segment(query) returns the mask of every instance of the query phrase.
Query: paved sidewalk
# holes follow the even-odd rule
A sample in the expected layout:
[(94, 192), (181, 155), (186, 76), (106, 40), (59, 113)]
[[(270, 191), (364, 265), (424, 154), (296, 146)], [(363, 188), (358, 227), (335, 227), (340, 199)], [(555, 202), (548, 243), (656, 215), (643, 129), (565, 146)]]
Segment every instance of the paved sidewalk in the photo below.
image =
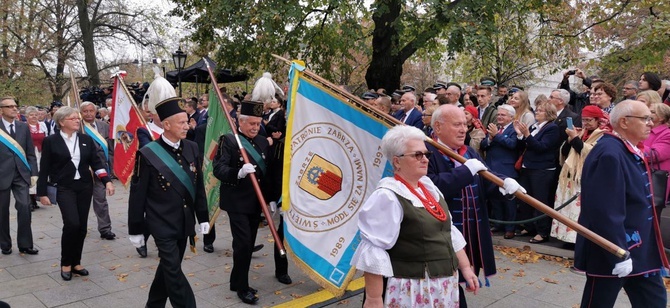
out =
[[(12, 255), (0, 255), (0, 299), (15, 307), (108, 307), (119, 308), (144, 306), (158, 261), (156, 246), (149, 240), (149, 258), (140, 259), (128, 239), (126, 223), (128, 192), (116, 181), (117, 194), (109, 198), (112, 227), (118, 238), (113, 241), (100, 239), (94, 214), (91, 209), (89, 220), (89, 233), (85, 243), (82, 263), (90, 272), (89, 277), (74, 277), (68, 283), (60, 278), (60, 241), (62, 222), (59, 210), (55, 207), (43, 207), (33, 212), (33, 232), (35, 247), (41, 251), (35, 256), (20, 254), (15, 243)], [(496, 250), (498, 275), (490, 278), (491, 287), (482, 289), (478, 295), (467, 294), (469, 307), (574, 307), (579, 304), (585, 278), (571, 272), (559, 262), (540, 260), (536, 263), (519, 264)], [(202, 241), (197, 242), (198, 254), (186, 252), (183, 268), (195, 293), (198, 307), (246, 307), (229, 288), (229, 275), (232, 264), (231, 238), (227, 217), (224, 211), (216, 223), (217, 235), (214, 254), (202, 252)], [(289, 301), (320, 291), (320, 287), (300, 272), (289, 261), (289, 271), (294, 283), (288, 286), (277, 282), (274, 276), (272, 241), (269, 229), (260, 229), (257, 243), (264, 243), (266, 248), (254, 254), (250, 276), (251, 287), (259, 289), (260, 300), (257, 306), (268, 307), (284, 303), (294, 307)], [(361, 307), (362, 294), (333, 303), (331, 307)], [(496, 236), (494, 244), (515, 247), (531, 246), (523, 242), (526, 238), (508, 240)], [(531, 248), (558, 255), (572, 255), (569, 251), (547, 245), (535, 245)], [(16, 212), (11, 206), (11, 230), (14, 241), (16, 234)], [(621, 292), (616, 307), (629, 307), (628, 299)]]

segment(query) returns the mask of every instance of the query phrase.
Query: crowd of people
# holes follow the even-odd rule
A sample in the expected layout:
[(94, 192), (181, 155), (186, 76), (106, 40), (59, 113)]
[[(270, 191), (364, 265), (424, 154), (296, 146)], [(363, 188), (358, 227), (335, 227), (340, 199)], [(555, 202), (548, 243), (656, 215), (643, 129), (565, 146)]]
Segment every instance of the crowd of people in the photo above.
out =
[[(458, 83), (438, 81), (420, 94), (409, 84), (387, 96), (384, 88), (361, 95), (370, 106), (406, 125), (394, 127), (383, 138), (381, 148), (394, 169), (394, 178), (385, 178), (361, 208), (359, 225), (362, 241), (352, 263), (366, 274), (366, 306), (396, 306), (419, 297), (429, 306), (437, 304), (467, 306), (461, 282), (474, 293), (496, 273), (492, 234), (499, 232), (506, 239), (524, 236), (534, 245), (556, 238), (575, 251), (576, 269), (587, 272), (587, 286), (582, 305), (587, 307), (602, 294), (625, 288), (632, 301), (653, 307), (668, 299), (645, 296), (649, 290), (657, 290), (660, 269), (667, 266), (658, 230), (660, 213), (668, 202), (668, 186), (660, 203), (650, 203), (653, 193), (647, 175), (650, 166), (670, 171), (670, 84), (651, 73), (642, 74), (639, 81), (626, 81), (621, 93), (610, 83), (576, 70), (566, 72), (560, 86), (530, 102), (528, 92), (517, 86), (497, 85), (492, 78), (484, 78), (476, 85), (464, 87)], [(14, 97), (1, 97), (0, 148), (0, 246), (3, 254), (12, 254), (12, 241), (9, 229), (9, 197), (13, 192), (17, 211), (17, 242), (19, 252), (33, 255), (39, 252), (34, 246), (30, 226), (31, 210), (58, 203), (64, 224), (61, 245), (61, 277), (65, 280), (88, 275), (81, 259), (91, 202), (97, 219), (101, 239), (114, 240), (106, 197), (113, 194), (113, 141), (109, 136), (110, 97), (100, 102), (83, 102), (77, 110), (54, 101), (48, 109), (20, 105)], [(141, 146), (131, 182), (128, 223), (130, 239), (141, 257), (147, 257), (149, 235), (153, 236), (161, 258), (146, 307), (164, 306), (168, 298), (174, 307), (195, 307), (195, 297), (180, 268), (188, 238), (194, 235), (195, 220), (204, 235), (203, 251), (214, 252), (215, 226), (209, 226), (201, 168), (203, 161), (209, 102), (208, 94), (183, 100), (171, 92), (162, 97), (144, 97), (141, 106), (147, 125), (136, 132)], [(221, 181), (221, 208), (228, 213), (233, 241), (233, 266), (229, 286), (244, 303), (255, 304), (260, 299), (248, 279), (251, 255), (264, 247), (255, 244), (257, 228), (263, 219), (249, 174), (254, 174), (271, 205), (280, 207), (285, 127), (284, 95), (275, 83), (271, 97), (231, 96), (223, 89), (223, 102), (239, 131), (221, 136), (214, 160), (214, 176)], [(630, 251), (630, 259), (619, 260), (587, 241), (570, 228), (512, 196), (519, 191), (529, 195)], [(280, 283), (291, 284), (287, 263), (275, 248), (275, 277)], [(497, 188), (478, 174), (488, 170), (503, 180), (504, 186)], [(573, 91), (568, 80), (573, 75), (581, 79), (584, 89)], [(249, 154), (249, 164), (242, 161), (235, 134)], [(450, 151), (467, 159), (462, 163), (452, 157)], [(618, 201), (606, 206), (600, 201), (614, 198)], [(433, 139), (440, 147), (424, 142), (425, 138)], [(143, 91), (151, 91), (151, 85), (142, 85)], [(603, 280), (631, 276), (635, 279)], [(621, 230), (607, 229), (621, 224)], [(477, 277), (483, 272), (484, 283)]]

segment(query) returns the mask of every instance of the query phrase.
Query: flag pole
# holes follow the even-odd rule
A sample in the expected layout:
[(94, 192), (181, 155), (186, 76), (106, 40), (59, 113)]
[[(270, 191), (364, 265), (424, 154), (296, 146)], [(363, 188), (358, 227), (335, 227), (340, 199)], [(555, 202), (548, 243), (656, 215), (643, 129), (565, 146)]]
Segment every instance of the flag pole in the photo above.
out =
[(139, 109), (134, 99), (131, 95), (124, 82), (124, 80), (121, 74), (116, 74), (114, 77), (118, 78), (120, 82), (119, 83), (127, 96), (130, 99), (131, 103), (131, 107), (137, 114), (139, 119), (142, 124), (148, 131), (151, 139), (155, 140), (150, 128), (149, 129), (148, 124), (144, 118), (143, 113), (144, 111)]
[(72, 67), (68, 62), (68, 66), (70, 74), (71, 85), (74, 96), (75, 103), (75, 107), (74, 107), (79, 115), (81, 120), (80, 125), (79, 132), (85, 134), (84, 125), (86, 125), (81, 115), (80, 108), (80, 100), (78, 87), (75, 79)]
[[(620, 247), (576, 222), (561, 214), (557, 211), (539, 201), (531, 196), (520, 191), (516, 191), (514, 195), (521, 200), (550, 217), (559, 221), (602, 248), (622, 259), (628, 259), (630, 252)], [(387, 114), (381, 113), (358, 97), (348, 92), (341, 89), (313, 72), (306, 69), (303, 72), (306, 76), (320, 83), (331, 90), (343, 96), (363, 110), (374, 115), (385, 122), (388, 126), (392, 127), (396, 125), (404, 125), (403, 123)], [(457, 153), (448, 149), (430, 138), (426, 136), (425, 141), (439, 149), (453, 159), (463, 164), (467, 160)], [(504, 187), (504, 181), (489, 171), (481, 171), (478, 173), (491, 182), (500, 187)], [(271, 54), (276, 58), (289, 64), (292, 62), (280, 56)]]
[[(212, 85), (216, 93), (232, 132), (236, 141), (245, 165), (249, 163), (249, 159), (245, 150), (240, 141), (236, 126), (234, 122), (230, 116), (229, 111), (226, 107), (225, 103), (214, 74), (207, 60), (203, 58), (210, 76)], [(285, 257), (286, 253), (281, 240), (280, 239), (268, 208), (257, 180), (255, 173), (250, 173), (249, 175), (262, 210), (266, 218), (270, 230), (276, 246), (278, 248), (281, 257)]]

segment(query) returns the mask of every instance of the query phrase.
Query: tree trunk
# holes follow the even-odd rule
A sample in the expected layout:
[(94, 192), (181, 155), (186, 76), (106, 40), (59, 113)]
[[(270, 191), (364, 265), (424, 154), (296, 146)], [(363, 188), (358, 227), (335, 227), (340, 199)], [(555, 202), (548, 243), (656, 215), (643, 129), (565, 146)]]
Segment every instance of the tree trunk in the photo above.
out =
[(383, 88), (390, 94), (394, 90), (400, 88), (400, 80), (403, 70), (402, 65), (404, 61), (401, 56), (399, 42), (398, 30), (394, 25), (398, 18), (402, 7), (402, 2), (398, 0), (384, 0), (378, 1), (372, 18), (375, 26), (373, 33), (372, 44), (373, 49), (371, 62), (365, 76), (368, 88), (374, 89)]
[(91, 86), (99, 86), (100, 84), (99, 72), (95, 50), (95, 46), (93, 38), (93, 33), (94, 27), (88, 13), (88, 6), (86, 0), (77, 0), (79, 23), (82, 35), (82, 44), (84, 51), (85, 62), (89, 80)]

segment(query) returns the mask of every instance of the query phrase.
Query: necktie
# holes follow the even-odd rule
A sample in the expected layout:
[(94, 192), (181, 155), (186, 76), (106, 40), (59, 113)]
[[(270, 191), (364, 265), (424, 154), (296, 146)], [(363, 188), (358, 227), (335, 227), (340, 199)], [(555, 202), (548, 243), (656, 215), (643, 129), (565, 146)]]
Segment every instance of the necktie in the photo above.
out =
[(503, 132), (503, 127), (502, 126), (498, 126), (498, 134), (502, 134)]
[(13, 138), (17, 137), (15, 135), (14, 124), (10, 124), (10, 128), (9, 133), (12, 138)]
[(404, 113), (400, 120), (400, 121), (404, 123), (406, 118), (406, 115), (408, 114)]

